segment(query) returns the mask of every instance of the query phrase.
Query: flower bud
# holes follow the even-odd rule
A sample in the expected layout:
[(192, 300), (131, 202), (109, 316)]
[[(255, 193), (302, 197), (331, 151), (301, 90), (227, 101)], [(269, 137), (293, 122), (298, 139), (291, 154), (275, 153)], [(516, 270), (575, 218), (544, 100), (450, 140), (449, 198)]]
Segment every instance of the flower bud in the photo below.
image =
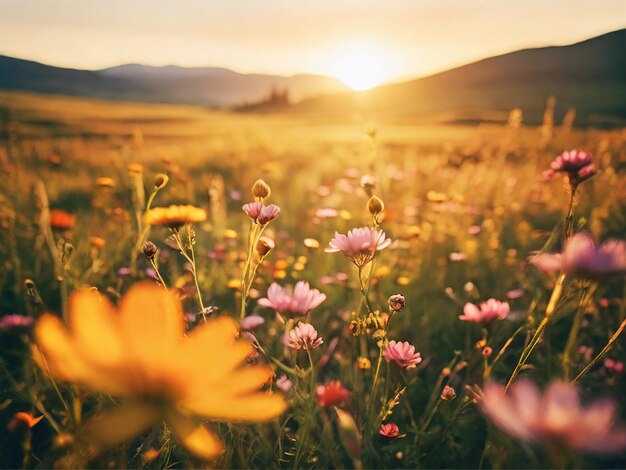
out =
[(357, 362), (358, 364), (359, 369), (364, 370), (371, 369), (371, 362), (368, 358), (364, 357), (359, 357)]
[(252, 186), (252, 195), (256, 198), (264, 199), (270, 196), (271, 192), (270, 186), (262, 179), (258, 179)]
[(143, 244), (142, 249), (143, 252), (145, 256), (149, 259), (153, 259), (156, 254), (158, 250), (156, 246), (153, 242), (149, 241), (148, 241)]
[(489, 346), (485, 346), (482, 350), (482, 355), (487, 358), (491, 356), (493, 352), (493, 349)]
[(382, 200), (382, 199), (377, 196), (374, 195), (369, 199), (368, 204), (368, 211), (373, 215), (377, 215), (383, 211), (384, 209), (384, 204)]
[(443, 390), (440, 396), (442, 400), (447, 401), (452, 401), (456, 398), (456, 394), (455, 389), (447, 385), (443, 388)]
[(389, 297), (388, 302), (389, 307), (390, 311), (397, 312), (403, 309), (405, 304), (405, 299), (403, 295), (399, 294), (396, 294)]
[(275, 246), (274, 241), (267, 237), (263, 236), (259, 238), (256, 247), (256, 249), (260, 256), (266, 256)]
[(161, 173), (155, 177), (154, 184), (154, 188), (159, 190), (163, 188), (167, 185), (169, 181), (169, 177), (165, 174)]

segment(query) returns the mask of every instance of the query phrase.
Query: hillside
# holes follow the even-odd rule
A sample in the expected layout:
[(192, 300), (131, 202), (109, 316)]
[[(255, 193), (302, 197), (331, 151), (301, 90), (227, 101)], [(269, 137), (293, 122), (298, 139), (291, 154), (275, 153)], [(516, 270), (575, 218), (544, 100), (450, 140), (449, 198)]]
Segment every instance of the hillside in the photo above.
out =
[(406, 82), (378, 87), (365, 93), (345, 93), (308, 100), (290, 108), (295, 112), (334, 114), (359, 112), (381, 117), (409, 117), (451, 115), (470, 120), (494, 112), (504, 118), (510, 109), (518, 106), (524, 110), (525, 122), (535, 123), (540, 121), (547, 97), (553, 94), (557, 99), (557, 120), (571, 107), (577, 110), (577, 123), (607, 125), (624, 122), (626, 116), (626, 28), (572, 45), (528, 49), (489, 58), (427, 77)]
[(166, 103), (196, 104), (207, 106), (234, 106), (258, 101), (268, 96), (272, 89), (287, 89), (292, 99), (296, 100), (331, 92), (346, 91), (346, 87), (340, 81), (330, 77), (311, 75), (280, 76), (256, 74), (241, 74), (227, 69), (215, 67), (189, 68), (172, 66), (154, 67), (136, 64), (129, 64), (97, 71), (62, 68), (6, 56), (0, 56), (0, 89), (121, 100)]

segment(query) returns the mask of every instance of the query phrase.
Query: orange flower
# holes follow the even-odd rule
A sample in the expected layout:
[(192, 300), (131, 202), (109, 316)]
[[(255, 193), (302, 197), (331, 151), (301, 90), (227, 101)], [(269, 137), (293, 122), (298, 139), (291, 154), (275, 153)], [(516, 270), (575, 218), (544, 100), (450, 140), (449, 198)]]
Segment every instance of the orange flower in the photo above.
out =
[(272, 368), (263, 366), (240, 367), (252, 349), (250, 343), (236, 338), (238, 332), (236, 323), (231, 317), (220, 317), (198, 327), (190, 335), (185, 335), (183, 314), (180, 303), (164, 289), (150, 284), (139, 284), (131, 289), (122, 299), (117, 313), (107, 299), (92, 291), (80, 291), (71, 297), (68, 329), (57, 316), (46, 314), (36, 323), (35, 336), (41, 352), (54, 376), (105, 393), (127, 399), (122, 406), (95, 418), (85, 430), (87, 438), (97, 450), (118, 445), (149, 429), (162, 419), (166, 420), (180, 443), (199, 458), (212, 459), (222, 451), (223, 445), (218, 437), (200, 423), (200, 416), (215, 420), (252, 422), (267, 422), (282, 414), (286, 407), (284, 396), (259, 391), (273, 375)]
[(8, 425), (8, 431), (15, 433), (22, 433), (32, 428), (40, 422), (44, 417), (42, 416), (35, 418), (33, 414), (28, 412), (16, 412)]
[(148, 225), (161, 225), (173, 228), (178, 228), (188, 223), (204, 222), (207, 218), (207, 214), (203, 209), (190, 205), (173, 205), (168, 207), (159, 207), (151, 209), (144, 214), (144, 223)]
[(109, 177), (99, 177), (97, 178), (96, 179), (96, 185), (102, 188), (113, 188), (115, 187), (115, 183), (113, 179)]
[(75, 215), (60, 209), (55, 209), (50, 211), (49, 217), (50, 219), (50, 225), (53, 229), (62, 230), (69, 230), (75, 225), (76, 219)]

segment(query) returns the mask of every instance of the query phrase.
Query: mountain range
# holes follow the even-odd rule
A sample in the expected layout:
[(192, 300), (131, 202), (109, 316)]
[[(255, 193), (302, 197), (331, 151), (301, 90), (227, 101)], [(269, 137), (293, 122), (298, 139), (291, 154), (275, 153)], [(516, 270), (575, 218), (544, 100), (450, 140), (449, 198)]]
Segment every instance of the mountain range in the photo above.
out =
[(176, 66), (151, 66), (136, 64), (128, 64), (94, 71), (62, 68), (7, 56), (0, 55), (0, 89), (130, 101), (191, 104), (214, 107), (237, 106), (266, 99), (273, 90), (288, 90), (292, 99), (296, 101), (317, 95), (349, 90), (342, 82), (334, 78), (319, 75), (301, 74), (290, 76), (255, 74), (244, 74), (220, 67), (206, 67), (188, 68)]
[(365, 92), (351, 92), (338, 79), (316, 75), (298, 75), (287, 77), (257, 74), (242, 74), (220, 67), (188, 68), (173, 66), (156, 67), (137, 64), (129, 64), (95, 71), (61, 68), (6, 56), (0, 56), (0, 89), (133, 101), (192, 104), (217, 107), (238, 107), (264, 101), (274, 89), (287, 89), (295, 104), (286, 104), (284, 100), (244, 108), (253, 110), (338, 116), (367, 115), (376, 118), (437, 118), (441, 120), (474, 121), (489, 119), (502, 120), (512, 108), (519, 107), (523, 110), (525, 123), (536, 123), (541, 121), (547, 98), (553, 95), (557, 101), (557, 120), (570, 108), (576, 108), (577, 123), (607, 126), (626, 125), (626, 28), (570, 45), (527, 49), (485, 59), (422, 78), (380, 86)]

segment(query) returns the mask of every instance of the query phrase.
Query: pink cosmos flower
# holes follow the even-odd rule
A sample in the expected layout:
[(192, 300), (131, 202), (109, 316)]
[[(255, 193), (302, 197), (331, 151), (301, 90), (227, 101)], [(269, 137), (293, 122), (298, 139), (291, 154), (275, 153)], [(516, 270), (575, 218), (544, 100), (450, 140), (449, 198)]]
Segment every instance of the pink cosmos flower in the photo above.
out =
[(240, 325), (240, 329), (245, 331), (249, 331), (257, 328), (265, 323), (265, 319), (258, 315), (251, 315), (246, 317), (242, 320)]
[(342, 252), (348, 258), (354, 262), (358, 267), (362, 267), (373, 259), (376, 252), (388, 247), (391, 243), (391, 239), (387, 238), (384, 231), (373, 228), (365, 227), (349, 230), (347, 235), (336, 232), (334, 238), (330, 241), (329, 246), (325, 251), (329, 253)]
[(242, 206), (242, 210), (253, 220), (256, 221), (260, 213), (263, 206), (262, 202), (258, 201), (254, 202), (251, 202), (246, 204)]
[(339, 405), (347, 401), (350, 396), (350, 392), (344, 388), (339, 380), (332, 381), (325, 385), (319, 385), (316, 390), (317, 400), (320, 405), (324, 407)]
[(410, 369), (415, 368), (417, 364), (422, 362), (421, 354), (415, 351), (415, 347), (408, 342), (398, 342), (391, 340), (383, 350), (383, 355), (388, 364), (393, 361), (399, 366), (403, 368)]
[(595, 166), (592, 162), (592, 157), (591, 153), (581, 150), (576, 150), (565, 151), (551, 162), (551, 169), (544, 172), (543, 176), (546, 180), (552, 177), (558, 172), (563, 172), (567, 173), (571, 184), (575, 186), (595, 175), (597, 171)]
[(579, 232), (566, 241), (563, 252), (555, 254), (539, 254), (531, 260), (532, 264), (542, 271), (549, 273), (560, 271), (588, 278), (599, 278), (626, 271), (626, 245), (625, 241), (611, 240), (607, 241), (598, 248), (591, 236), (583, 232)]
[(463, 312), (464, 314), (459, 316), (459, 319), (470, 322), (479, 323), (485, 323), (497, 320), (501, 320), (507, 317), (510, 311), (510, 307), (508, 302), (501, 302), (492, 298), (480, 304), (480, 308), (474, 304), (470, 303), (465, 304)]
[(299, 322), (297, 326), (290, 331), (289, 330), (288, 346), (293, 349), (299, 350), (300, 349), (306, 349), (310, 350), (319, 347), (323, 342), (323, 338), (318, 337), (318, 333), (314, 327), (309, 323)]
[(259, 299), (258, 304), (274, 310), (279, 313), (294, 316), (304, 315), (321, 304), (326, 299), (326, 295), (315, 289), (311, 289), (309, 283), (302, 281), (298, 281), (292, 291), (289, 287), (281, 287), (276, 283), (272, 283), (268, 289), (266, 298)]
[(397, 425), (393, 423), (385, 423), (387, 424), (382, 424), (380, 425), (379, 434), (381, 435), (392, 439), (397, 437), (399, 434), (399, 429)]
[(270, 204), (270, 205), (262, 207), (257, 220), (259, 224), (264, 225), (274, 219), (279, 215), (280, 211), (280, 207), (274, 204)]
[(607, 454), (618, 453), (626, 449), (626, 428), (615, 426), (616, 411), (614, 403), (609, 401), (599, 401), (587, 407), (581, 406), (577, 389), (566, 382), (553, 381), (543, 395), (536, 385), (524, 378), (513, 384), (508, 394), (504, 394), (504, 386), (492, 383), (486, 386), (480, 403), (484, 413), (498, 426), (511, 435), (522, 440), (541, 444), (566, 446), (586, 454)]
[(583, 150), (573, 149), (575, 150), (565, 151), (551, 162), (550, 166), (554, 171), (567, 172), (576, 172), (592, 163), (592, 154)]

